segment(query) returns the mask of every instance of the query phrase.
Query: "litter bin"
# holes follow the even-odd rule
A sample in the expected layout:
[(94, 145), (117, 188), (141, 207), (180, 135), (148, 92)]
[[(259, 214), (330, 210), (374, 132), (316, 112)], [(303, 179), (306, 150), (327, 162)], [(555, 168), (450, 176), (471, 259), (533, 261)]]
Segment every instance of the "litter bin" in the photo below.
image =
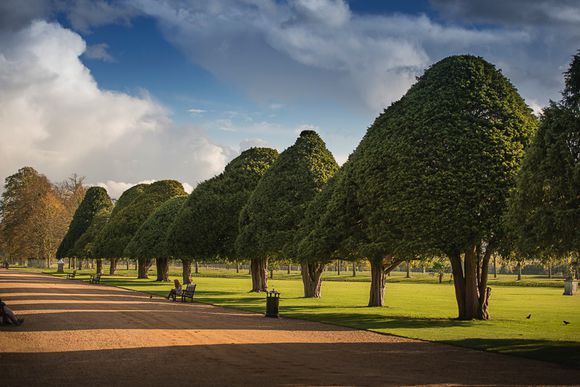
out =
[(64, 264), (65, 264), (63, 259), (59, 259), (57, 262), (57, 273), (64, 273)]
[(268, 292), (267, 291), (266, 306), (266, 312), (265, 317), (278, 318), (279, 316), (279, 305), (280, 293), (273, 289), (272, 291)]

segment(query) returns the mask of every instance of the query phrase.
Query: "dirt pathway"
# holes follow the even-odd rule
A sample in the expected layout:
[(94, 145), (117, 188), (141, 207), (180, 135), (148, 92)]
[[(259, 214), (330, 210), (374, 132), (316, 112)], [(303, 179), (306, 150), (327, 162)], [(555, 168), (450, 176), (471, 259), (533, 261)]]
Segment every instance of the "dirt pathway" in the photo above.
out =
[(193, 385), (366, 385), (467, 384), (580, 384), (580, 371), (564, 368), (552, 364), (466, 349), (291, 319), (266, 319), (260, 315), (200, 304), (179, 304), (135, 292), (99, 285), (94, 285), (43, 275), (0, 270), (0, 296), (15, 312), (26, 320), (21, 327), (0, 327), (0, 386), (163, 385), (174, 386)]

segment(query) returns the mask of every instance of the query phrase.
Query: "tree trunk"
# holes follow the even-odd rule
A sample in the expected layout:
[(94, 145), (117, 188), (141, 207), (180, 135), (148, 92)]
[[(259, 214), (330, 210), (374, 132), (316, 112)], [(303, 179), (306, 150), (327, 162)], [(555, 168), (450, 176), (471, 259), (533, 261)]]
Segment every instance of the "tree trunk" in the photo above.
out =
[(68, 268), (71, 269), (72, 258), (69, 258), (68, 261)]
[(483, 320), (487, 320), (490, 318), (489, 313), (489, 300), (491, 293), (491, 288), (487, 287), (489, 266), (490, 257), (493, 252), (492, 247), (488, 245), (485, 253), (482, 260), (480, 269), (478, 268), (480, 274), (478, 287), (479, 305), (477, 316), (477, 318)]
[(551, 263), (548, 263), (548, 278), (551, 279), (552, 277), (552, 267)]
[(195, 274), (199, 274), (199, 265), (197, 260), (194, 261)]
[(187, 259), (182, 259), (182, 275), (183, 283), (186, 284), (190, 284), (191, 282), (191, 271), (192, 261)]
[(289, 263), (287, 266), (287, 274), (290, 275), (291, 273), (291, 266)]
[(82, 259), (79, 258), (78, 261), (78, 270), (82, 270)]
[(252, 288), (251, 292), (266, 292), (268, 288), (267, 283), (267, 272), (268, 258), (264, 258), (262, 259), (252, 259), (250, 268), (252, 277)]
[(109, 274), (112, 275), (116, 275), (117, 269), (117, 263), (118, 259), (116, 258), (111, 258), (110, 261), (110, 267)]
[(441, 284), (443, 280), (444, 274), (445, 273), (442, 272), (438, 273), (438, 280), (439, 284)]
[(493, 269), (494, 279), (497, 279), (497, 258), (494, 254), (493, 261)]
[(269, 272), (270, 270), (270, 274), (269, 278), (272, 279), (274, 278), (274, 269), (270, 269)]
[(240, 265), (238, 261), (236, 264), (236, 273), (239, 273), (240, 269)]
[(522, 272), (521, 263), (518, 263), (517, 266), (517, 281), (521, 281), (522, 277)]
[(338, 259), (336, 264), (337, 268), (337, 275), (340, 276), (341, 274), (341, 261), (339, 260)]
[(304, 293), (304, 297), (309, 298), (321, 298), (321, 276), (324, 266), (324, 264), (313, 262), (311, 263), (301, 263), (301, 272), (303, 283)]
[(458, 319), (465, 319), (465, 282), (462, 263), (461, 256), (459, 252), (455, 252), (451, 254), (450, 253), (449, 257), (452, 269), (457, 306), (458, 306)]
[(156, 281), (164, 282), (168, 282), (169, 280), (168, 271), (169, 273), (169, 262), (167, 258), (157, 258), (156, 260), (156, 264), (157, 274)]
[(465, 252), (464, 262), (465, 280), (465, 317), (469, 320), (475, 318), (478, 307), (478, 268), (476, 251), (476, 247), (474, 246)]
[(96, 272), (96, 274), (101, 274), (103, 273), (102, 266), (102, 259), (99, 258), (95, 261), (97, 261)]
[(357, 273), (356, 263), (354, 261), (352, 264), (352, 277), (356, 277)]
[(129, 259), (127, 259), (126, 262), (126, 270), (128, 271), (130, 269), (129, 266)]
[(147, 274), (152, 264), (152, 259), (140, 258), (138, 260), (138, 279), (149, 279), (148, 274)]
[(458, 311), (458, 320), (469, 320), (476, 319), (485, 320), (489, 319), (489, 313), (488, 308), (491, 289), (487, 287), (489, 263), (493, 249), (489, 244), (483, 257), (479, 253), (479, 247), (475, 245), (466, 251), (462, 262), (460, 251), (448, 255), (451, 263)]
[(406, 278), (411, 278), (410, 271), (410, 262), (408, 259), (406, 262)]
[(370, 307), (383, 306), (384, 304), (385, 274), (382, 261), (378, 260), (370, 260), (371, 268), (371, 281), (370, 294), (368, 306)]

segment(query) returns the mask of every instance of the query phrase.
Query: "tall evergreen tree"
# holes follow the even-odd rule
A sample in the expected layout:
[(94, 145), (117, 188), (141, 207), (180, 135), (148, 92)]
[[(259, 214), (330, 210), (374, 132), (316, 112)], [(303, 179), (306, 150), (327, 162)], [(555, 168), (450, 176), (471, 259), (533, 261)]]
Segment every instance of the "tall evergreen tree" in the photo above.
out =
[(65, 235), (58, 248), (56, 255), (57, 258), (73, 257), (74, 249), (75, 244), (78, 240), (87, 230), (93, 221), (95, 216), (104, 209), (110, 209), (114, 206), (105, 189), (101, 187), (90, 187), (87, 191), (84, 197), (73, 216), (72, 220)]
[[(107, 253), (106, 257), (113, 258), (119, 258), (123, 257), (125, 248), (140, 227), (148, 217), (152, 213), (162, 204), (167, 200), (173, 197), (185, 195), (182, 184), (174, 180), (161, 180), (144, 187), (143, 192), (123, 208), (117, 211), (113, 210), (113, 213), (109, 221), (99, 236), (99, 244), (98, 251), (103, 251)], [(150, 267), (150, 261), (146, 258), (140, 258), (139, 263), (138, 278), (147, 278), (147, 272)]]
[[(148, 187), (148, 184), (138, 184), (124, 191), (116, 203), (111, 212), (108, 216), (104, 214), (99, 218), (99, 222), (95, 222), (94, 226), (90, 231), (98, 232), (92, 243), (87, 244), (84, 251), (88, 253), (92, 252), (93, 256), (98, 259), (107, 257), (110, 261), (110, 275), (116, 274), (116, 265), (118, 258), (123, 254), (124, 245), (109, 243), (114, 236), (114, 231), (112, 228), (111, 221), (117, 218), (122, 211), (127, 207), (136, 199), (143, 194), (144, 190)], [(101, 228), (101, 223), (104, 223)]]
[[(251, 258), (253, 286), (252, 291), (267, 291), (267, 280), (266, 276), (268, 259), (286, 259), (295, 257), (294, 243), (296, 235), (308, 204), (338, 169), (338, 165), (320, 137), (313, 131), (303, 131), (294, 145), (284, 151), (260, 181), (240, 214), (240, 230), (236, 243), (236, 249), (240, 255)], [(305, 282), (312, 285), (305, 287), (305, 296), (318, 296), (321, 267), (316, 261), (304, 262), (306, 266), (302, 271)]]
[(146, 261), (146, 265), (150, 265), (150, 260), (155, 259), (157, 270), (157, 281), (168, 281), (169, 259), (172, 255), (167, 237), (168, 231), (187, 199), (186, 195), (181, 196), (176, 196), (166, 201), (155, 210), (139, 228), (125, 249), (125, 256), (141, 259)]
[(252, 148), (243, 152), (226, 166), (223, 173), (198, 185), (190, 195), (187, 201), (170, 230), (169, 239), (176, 256), (181, 257), (184, 262), (184, 281), (188, 281), (190, 273), (186, 270), (190, 265), (191, 259), (210, 260), (218, 257), (222, 259), (236, 259), (234, 243), (238, 234), (238, 224), (240, 212), (263, 175), (278, 157), (278, 151), (268, 148)]
[(516, 249), (526, 256), (548, 258), (554, 257), (565, 257), (577, 264), (580, 252), (580, 52), (574, 56), (569, 69), (565, 74), (565, 87), (561, 102), (552, 102), (543, 112), (540, 126), (532, 144), (526, 154), (516, 189), (512, 196), (509, 217), (510, 229), (514, 231)]
[(432, 66), (404, 96), (378, 117), (361, 144), (354, 175), (359, 187), (358, 200), (362, 205), (361, 211), (368, 225), (366, 233), (370, 242), (365, 248), (370, 256), (380, 253), (406, 258), (447, 254), (451, 262), (460, 319), (487, 319), (490, 290), (486, 285), (489, 260), (504, 234), (502, 219), (507, 206), (507, 196), (514, 183), (526, 145), (537, 126), (537, 121), (514, 87), (493, 65), (478, 57), (464, 55), (446, 58)]

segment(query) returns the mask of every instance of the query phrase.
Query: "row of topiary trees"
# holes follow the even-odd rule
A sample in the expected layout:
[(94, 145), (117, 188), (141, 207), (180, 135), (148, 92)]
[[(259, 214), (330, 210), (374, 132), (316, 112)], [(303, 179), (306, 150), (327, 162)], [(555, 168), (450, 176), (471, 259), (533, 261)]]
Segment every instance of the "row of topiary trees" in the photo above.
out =
[[(478, 57), (466, 55), (447, 58), (430, 67), (405, 96), (385, 110), (375, 121), (346, 163), (340, 169), (320, 137), (314, 131), (302, 131), (295, 144), (281, 153), (267, 148), (250, 148), (227, 165), (223, 173), (198, 185), (188, 197), (179, 183), (171, 180), (136, 186), (123, 193), (114, 207), (103, 188), (91, 187), (73, 220), (58, 255), (111, 259), (111, 275), (118, 257), (137, 257), (141, 279), (156, 258), (158, 280), (167, 280), (167, 258), (182, 258), (184, 282), (189, 280), (192, 260), (251, 259), (252, 291), (266, 291), (268, 260), (292, 260), (300, 262), (305, 297), (320, 297), (321, 275), (324, 265), (336, 258), (351, 260), (367, 258), (371, 265), (371, 288), (368, 306), (384, 305), (385, 275), (404, 261), (447, 256), (451, 264), (460, 319), (489, 319), (487, 276), (490, 258), (494, 253), (578, 254), (579, 127), (578, 98), (578, 54), (567, 76), (564, 101), (548, 108), (525, 164), (523, 173), (516, 184), (525, 149), (533, 139), (539, 122), (508, 80), (493, 65)], [(544, 142), (561, 148), (551, 170), (553, 186), (564, 179), (567, 183), (557, 194), (566, 196), (557, 215), (550, 208), (545, 215), (537, 215), (537, 208), (545, 204), (542, 196), (547, 166), (539, 166), (538, 158), (555, 157)], [(538, 228), (536, 222), (548, 222), (530, 238), (526, 230)], [(555, 128), (559, 141), (545, 140)], [(553, 224), (565, 222), (560, 229)]]

